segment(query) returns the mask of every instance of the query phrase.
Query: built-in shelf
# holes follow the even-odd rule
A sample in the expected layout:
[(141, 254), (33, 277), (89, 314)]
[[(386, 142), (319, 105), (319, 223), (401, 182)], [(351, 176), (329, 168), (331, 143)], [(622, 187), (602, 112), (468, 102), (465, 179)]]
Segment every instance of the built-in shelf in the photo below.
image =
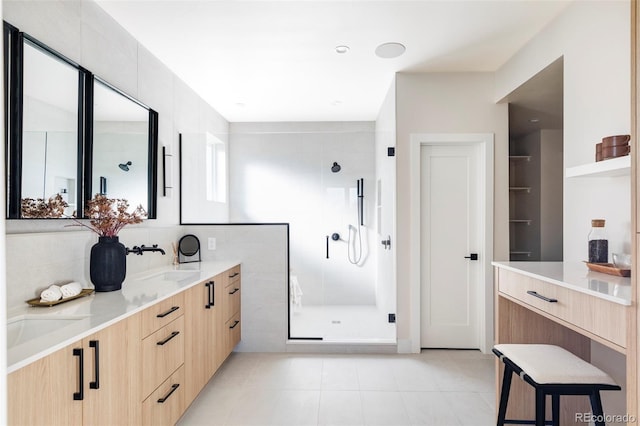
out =
[(510, 219), (509, 222), (512, 223), (522, 223), (528, 225), (532, 224), (531, 223), (531, 220), (527, 219)]
[(582, 165), (573, 167), (567, 167), (565, 174), (566, 178), (573, 177), (610, 177), (630, 175), (631, 161), (631, 157), (627, 155), (627, 156), (620, 157)]
[(531, 156), (525, 155), (510, 155), (509, 158), (510, 160), (515, 161), (527, 161), (527, 162), (531, 160)]
[(531, 188), (529, 187), (509, 187), (509, 190), (512, 191), (526, 191), (527, 193), (530, 192)]
[(529, 251), (512, 251), (511, 250), (510, 255), (518, 255), (531, 256), (531, 252)]

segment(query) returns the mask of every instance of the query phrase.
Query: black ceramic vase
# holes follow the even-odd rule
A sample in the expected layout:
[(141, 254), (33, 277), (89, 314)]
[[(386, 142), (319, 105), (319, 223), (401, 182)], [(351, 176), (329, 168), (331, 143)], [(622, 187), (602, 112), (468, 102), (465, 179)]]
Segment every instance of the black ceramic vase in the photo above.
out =
[(100, 292), (105, 292), (119, 290), (126, 275), (126, 249), (124, 245), (120, 243), (118, 237), (99, 237), (98, 242), (91, 248), (90, 257), (90, 278), (95, 287), (95, 291)]

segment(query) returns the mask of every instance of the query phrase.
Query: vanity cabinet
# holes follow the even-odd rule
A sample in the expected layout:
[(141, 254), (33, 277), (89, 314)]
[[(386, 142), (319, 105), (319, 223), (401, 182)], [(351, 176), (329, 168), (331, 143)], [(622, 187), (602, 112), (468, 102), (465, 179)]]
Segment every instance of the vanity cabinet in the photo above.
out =
[(141, 420), (141, 411), (137, 396), (139, 392), (140, 336), (140, 316), (134, 315), (57, 351), (8, 375), (8, 424), (91, 425), (138, 424)]
[(184, 410), (185, 381), (183, 371), (185, 359), (185, 306), (184, 291), (144, 310), (141, 314), (142, 318), (141, 332), (141, 360), (140, 369), (142, 373), (141, 383), (142, 423), (146, 425), (165, 424), (171, 424), (175, 423)]
[(589, 295), (511, 271), (500, 268), (497, 272), (498, 295), (521, 305), (538, 314), (557, 322), (623, 354), (626, 352), (626, 324), (627, 306)]
[(8, 374), (8, 424), (31, 425), (174, 425), (228, 356), (240, 339), (240, 266), (238, 265), (150, 306), (131, 316), (119, 320), (99, 331)]
[(222, 326), (223, 298), (223, 281), (224, 273), (203, 281), (186, 291), (185, 297), (187, 306), (186, 323), (190, 332), (187, 338), (187, 346), (189, 350), (186, 356), (186, 366), (185, 371), (187, 379), (186, 397), (187, 405), (192, 402), (211, 377), (222, 362), (222, 358), (218, 354), (218, 349), (223, 343), (221, 330)]
[(189, 349), (186, 354), (185, 367), (187, 386), (186, 405), (190, 404), (226, 359), (240, 340), (240, 302), (241, 275), (240, 264), (224, 272), (209, 279), (203, 281), (185, 292), (187, 311), (185, 315), (187, 327), (190, 332), (186, 337), (186, 345)]
[(222, 360), (226, 359), (233, 349), (239, 342), (241, 338), (241, 313), (240, 309), (241, 301), (241, 279), (240, 266), (237, 266), (227, 271), (227, 282), (224, 291), (225, 298), (224, 309), (224, 318), (225, 324), (223, 330)]

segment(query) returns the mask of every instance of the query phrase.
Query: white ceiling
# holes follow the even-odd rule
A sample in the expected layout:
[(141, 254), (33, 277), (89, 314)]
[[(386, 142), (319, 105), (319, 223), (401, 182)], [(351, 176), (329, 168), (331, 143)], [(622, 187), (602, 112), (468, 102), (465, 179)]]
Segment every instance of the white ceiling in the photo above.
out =
[[(375, 120), (395, 72), (434, 72), (495, 71), (570, 3), (563, 0), (514, 0), (332, 1), (152, 0), (98, 0), (99, 5), (229, 121), (328, 121)], [(406, 46), (406, 54), (394, 59), (379, 59), (374, 53), (375, 47), (384, 42), (400, 42)], [(337, 54), (334, 49), (339, 45), (351, 47), (347, 54)]]

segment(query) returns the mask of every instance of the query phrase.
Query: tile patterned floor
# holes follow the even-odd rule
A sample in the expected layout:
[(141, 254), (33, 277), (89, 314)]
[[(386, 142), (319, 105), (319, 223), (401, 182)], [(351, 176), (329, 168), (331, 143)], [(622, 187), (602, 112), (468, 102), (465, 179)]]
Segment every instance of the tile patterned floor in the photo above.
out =
[(271, 426), (339, 425), (346, 426), (369, 425), (402, 426), (406, 425), (481, 426), (495, 424), (494, 357), (475, 351), (428, 350), (414, 355), (356, 355), (233, 353), (201, 393), (181, 419), (178, 425)]

